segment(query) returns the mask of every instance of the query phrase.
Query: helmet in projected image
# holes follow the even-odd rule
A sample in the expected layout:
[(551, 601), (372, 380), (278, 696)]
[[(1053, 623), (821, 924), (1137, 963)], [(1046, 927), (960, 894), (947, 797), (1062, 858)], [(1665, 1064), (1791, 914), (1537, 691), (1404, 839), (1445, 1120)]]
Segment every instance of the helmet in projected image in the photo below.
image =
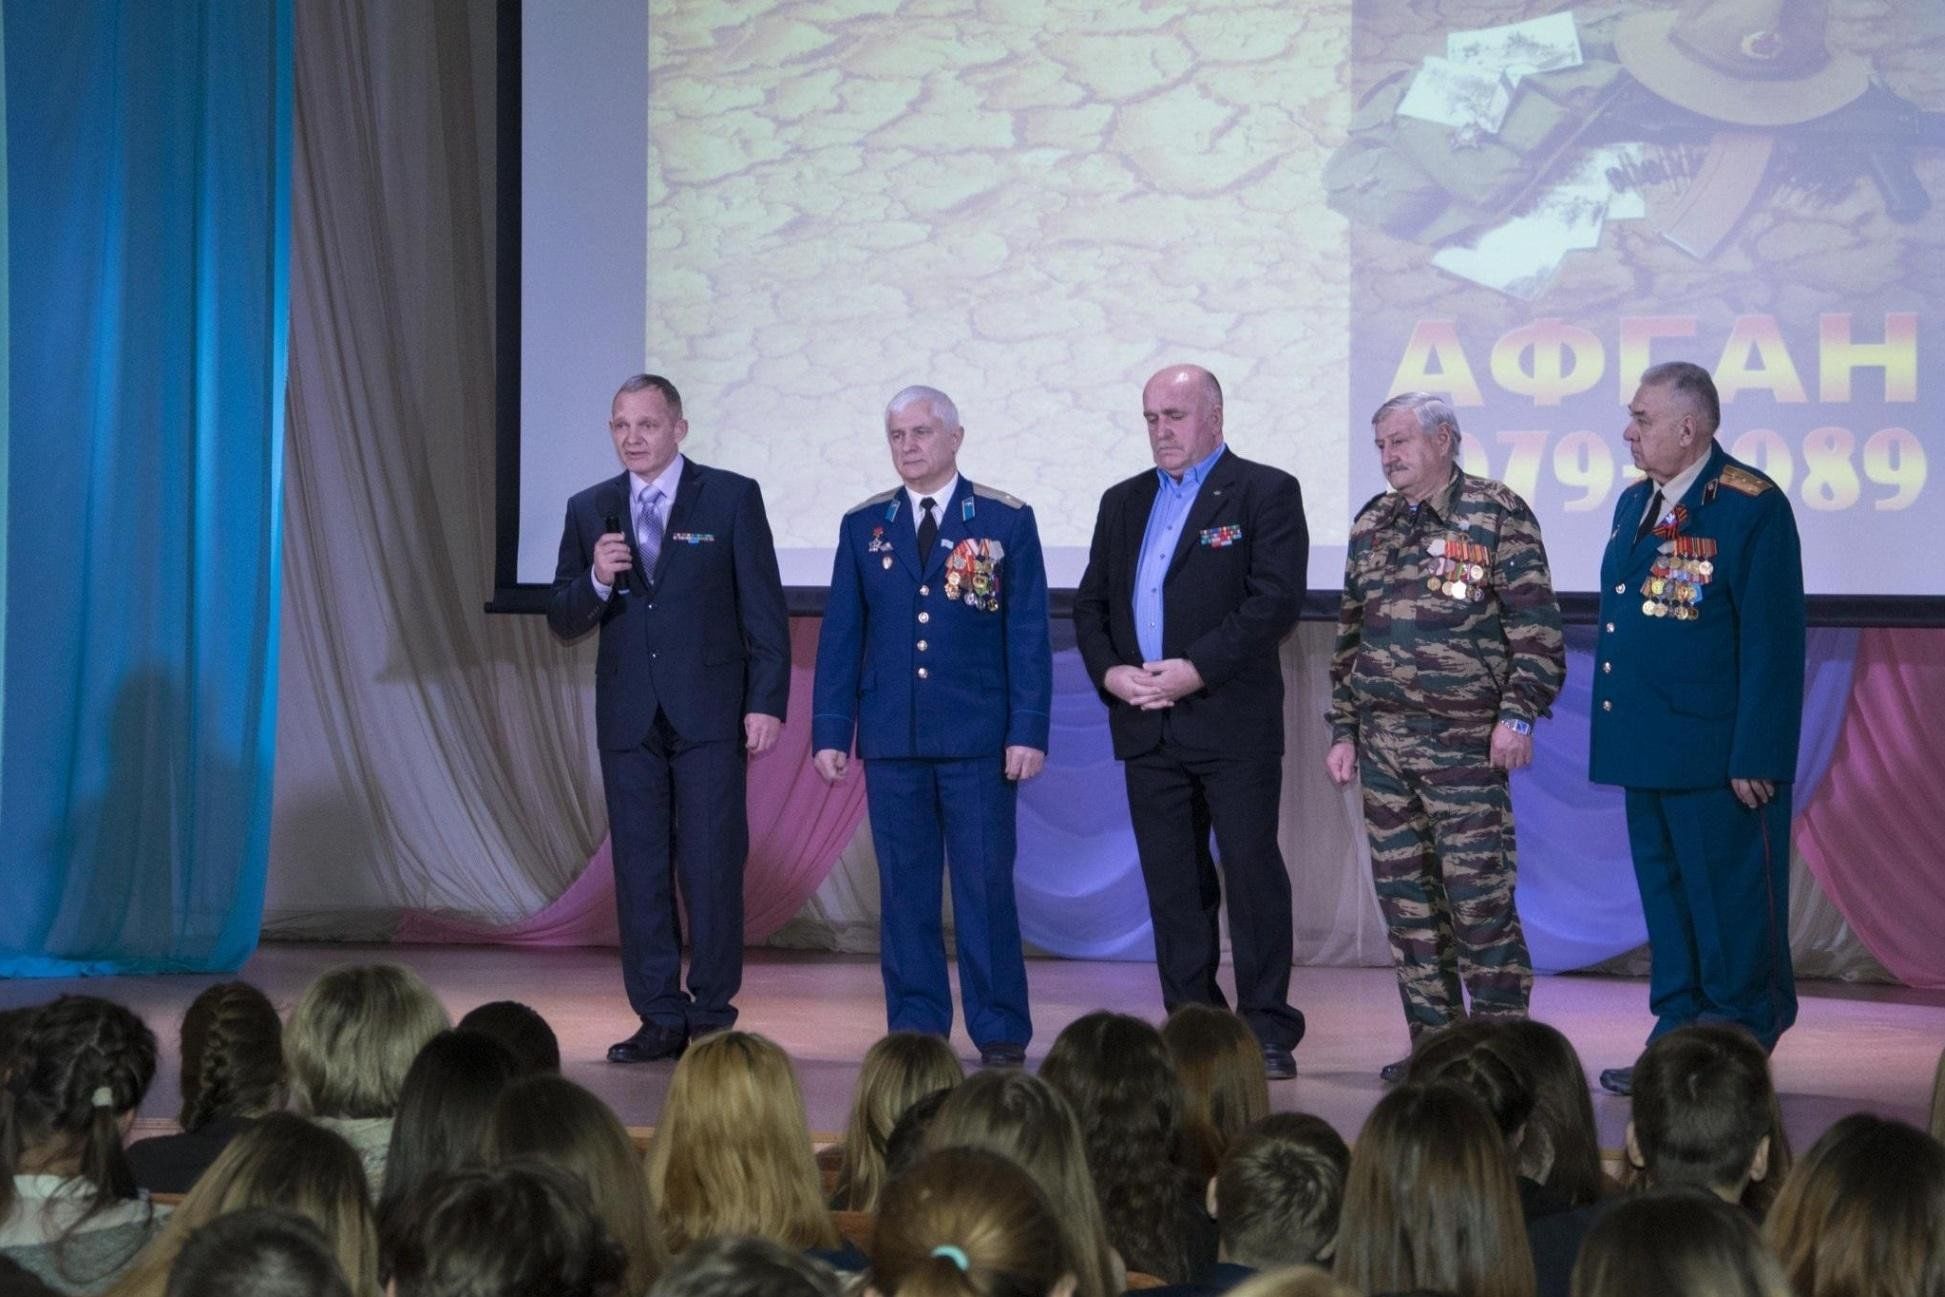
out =
[(1855, 100), (1869, 87), (1870, 65), (1852, 54), (1832, 54), (1826, 42), (1827, 14), (1825, 0), (1689, 0), (1679, 9), (1634, 14), (1620, 22), (1614, 39), (1620, 62), (1650, 91), (1679, 106), (1723, 122), (1760, 127), (1784, 126), (1819, 118)]

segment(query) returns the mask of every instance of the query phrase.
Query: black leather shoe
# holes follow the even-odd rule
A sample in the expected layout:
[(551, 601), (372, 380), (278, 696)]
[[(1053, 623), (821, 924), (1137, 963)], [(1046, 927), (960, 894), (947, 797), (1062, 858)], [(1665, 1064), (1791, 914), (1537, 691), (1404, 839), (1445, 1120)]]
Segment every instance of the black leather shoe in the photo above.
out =
[(670, 1028), (651, 1023), (644, 1023), (636, 1033), (627, 1039), (610, 1046), (607, 1052), (607, 1060), (612, 1063), (631, 1064), (674, 1060), (681, 1057), (688, 1043), (685, 1031), (680, 1028)]
[(1269, 1080), (1282, 1080), (1296, 1078), (1297, 1070), (1292, 1051), (1281, 1046), (1265, 1044), (1262, 1049), (1266, 1075)]
[(1379, 1074), (1382, 1081), (1388, 1085), (1395, 1085), (1401, 1083), (1407, 1076), (1411, 1062), (1410, 1055), (1381, 1066)]
[(1001, 1042), (981, 1047), (980, 1064), (983, 1069), (1015, 1069), (1023, 1067), (1025, 1062), (1025, 1046), (1018, 1044)]
[(1602, 1089), (1610, 1093), (1625, 1097), (1631, 1095), (1634, 1067), (1625, 1067), (1605, 1069), (1599, 1075), (1599, 1083)]

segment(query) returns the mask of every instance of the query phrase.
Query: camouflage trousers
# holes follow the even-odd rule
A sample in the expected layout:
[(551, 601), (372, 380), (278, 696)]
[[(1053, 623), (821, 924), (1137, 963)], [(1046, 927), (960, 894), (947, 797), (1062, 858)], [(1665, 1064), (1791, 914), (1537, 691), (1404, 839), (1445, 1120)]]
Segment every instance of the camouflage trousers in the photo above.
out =
[(1526, 1017), (1534, 974), (1514, 901), (1517, 848), (1506, 774), (1489, 766), (1489, 734), (1443, 728), (1435, 733), (1395, 733), (1366, 723), (1358, 738), (1362, 799), (1377, 897), (1385, 920), (1405, 1014), (1413, 1039), (1467, 1017), (1461, 989), (1470, 996), (1473, 1018)]

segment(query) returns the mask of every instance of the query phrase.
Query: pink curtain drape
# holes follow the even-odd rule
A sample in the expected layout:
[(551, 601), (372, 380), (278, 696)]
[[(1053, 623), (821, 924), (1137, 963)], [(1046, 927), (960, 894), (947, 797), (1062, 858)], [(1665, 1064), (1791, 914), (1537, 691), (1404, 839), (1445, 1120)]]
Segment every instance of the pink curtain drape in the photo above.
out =
[[(788, 922), (819, 887), (858, 828), (865, 809), (864, 780), (855, 777), (828, 788), (810, 766), (811, 696), (819, 622), (813, 618), (794, 618), (791, 625), (791, 674), (789, 714), (776, 747), (750, 763), (748, 781), (750, 851), (745, 874), (745, 940), (759, 943)], [(394, 940), (408, 943), (467, 943), (555, 946), (615, 945), (618, 940), (610, 843), (604, 840), (581, 875), (554, 902), (530, 917), (507, 925), (482, 924), (419, 911), (405, 913)]]
[(1945, 766), (1945, 725), (1940, 725), (1940, 702), (1945, 699), (1945, 631), (1872, 629), (1861, 633), (1854, 665), (1850, 705), (1829, 772), (1797, 823), (1795, 843), (1817, 880), (1871, 952), (1897, 979), (1913, 987), (1945, 988), (1945, 800), (1934, 781)]

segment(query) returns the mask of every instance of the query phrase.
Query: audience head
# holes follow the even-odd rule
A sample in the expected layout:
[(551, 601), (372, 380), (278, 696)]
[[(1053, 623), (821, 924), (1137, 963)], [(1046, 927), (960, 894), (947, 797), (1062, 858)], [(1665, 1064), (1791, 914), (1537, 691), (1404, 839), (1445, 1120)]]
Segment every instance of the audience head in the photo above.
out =
[(1109, 1238), (1129, 1268), (1179, 1283), (1190, 1280), (1188, 1245), (1194, 1214), (1199, 1213), (1205, 1183), (1174, 1161), (1179, 1155), (1183, 1090), (1158, 1029), (1138, 1018), (1099, 1010), (1075, 1020), (1056, 1038), (1039, 1074), (1068, 1100), (1081, 1124), (1088, 1168), (1099, 1196)]
[(160, 1297), (190, 1236), (217, 1219), (247, 1208), (272, 1208), (300, 1217), (317, 1227), (335, 1250), (336, 1264), (356, 1297), (376, 1297), (378, 1256), (377, 1235), (361, 1158), (339, 1134), (293, 1114), (272, 1112), (232, 1139), (167, 1219), (158, 1234), (113, 1291), (117, 1297)]
[(1413, 1053), (1406, 1079), (1416, 1083), (1444, 1082), (1465, 1088), (1483, 1101), (1511, 1152), (1516, 1155), (1536, 1103), (1534, 1092), (1504, 1044), (1500, 1027), (1488, 1021), (1471, 1021), (1451, 1026), (1426, 1038)]
[(1019, 1071), (997, 1070), (975, 1073), (949, 1094), (929, 1132), (926, 1145), (930, 1152), (959, 1146), (980, 1149), (1007, 1157), (1025, 1170), (1053, 1206), (1066, 1238), (1066, 1253), (1074, 1262), (1079, 1297), (1113, 1297), (1123, 1290), (1118, 1261), (1110, 1245), (1094, 1184), (1089, 1175), (1079, 1123), (1065, 1099), (1042, 1079)]
[(1269, 1091), (1261, 1046), (1243, 1018), (1229, 1011), (1202, 1004), (1185, 1004), (1170, 1014), (1160, 1031), (1185, 1095), (1182, 1127), (1185, 1158), (1191, 1171), (1206, 1178), (1214, 1175), (1226, 1149), (1243, 1130), (1269, 1114)]
[(889, 1188), (877, 1218), (872, 1256), (871, 1287), (882, 1297), (1072, 1297), (1076, 1280), (1054, 1208), (1027, 1173), (1004, 1156), (981, 1150), (960, 1148), (933, 1153)]
[(1679, 1186), (1622, 1199), (1602, 1213), (1584, 1240), (1573, 1271), (1571, 1297), (1644, 1297), (1647, 1293), (1707, 1297), (1792, 1297), (1776, 1258), (1764, 1246), (1748, 1213), (1702, 1188)]
[(1945, 1294), (1945, 1147), (1915, 1126), (1858, 1113), (1836, 1122), (1792, 1169), (1770, 1209), (1764, 1229), (1796, 1297), (1940, 1297)]
[(255, 1117), (282, 1107), (285, 1095), (286, 1075), (282, 1041), (282, 1024), (276, 1008), (260, 990), (239, 980), (209, 986), (192, 1001), (181, 1023), (180, 1126), (191, 1133), (222, 1117)]
[(256, 1207), (237, 1210), (198, 1227), (183, 1245), (167, 1278), (166, 1297), (354, 1297), (354, 1292), (319, 1228), (310, 1220), (275, 1208)]
[(897, 1119), (885, 1141), (885, 1178), (887, 1183), (915, 1165), (923, 1155), (931, 1128), (952, 1093), (952, 1089), (942, 1089), (923, 1096), (909, 1104)]
[(785, 1051), (763, 1036), (734, 1030), (712, 1033), (693, 1042), (675, 1069), (648, 1155), (651, 1191), (659, 1207), (669, 1250), (678, 1252), (695, 1240), (719, 1234), (753, 1234), (798, 1248), (834, 1247), (838, 1239), (823, 1197), (797, 1078)]
[(89, 1207), (76, 1224), (115, 1201), (133, 1197), (137, 1189), (123, 1150), (123, 1133), (154, 1077), (157, 1053), (156, 1037), (138, 1016), (117, 1004), (92, 996), (66, 995), (38, 1008), (19, 1031), (11, 1074), (0, 1088), (0, 1218), (14, 1205), (13, 1176), (27, 1161), (47, 1172), (72, 1178), (84, 1191)]
[(1724, 1025), (1702, 1024), (1679, 1028), (1653, 1040), (1641, 1055), (1634, 1072), (1630, 1122), (1626, 1134), (1628, 1159), (1649, 1186), (1688, 1185), (1708, 1189), (1731, 1201), (1744, 1200), (1748, 1187), (1784, 1170), (1777, 1158), (1784, 1153), (1767, 1055), (1748, 1032)]
[(527, 1163), (455, 1171), (434, 1179), (383, 1224), (384, 1268), (399, 1297), (619, 1297), (627, 1263), (619, 1246), (607, 1236), (580, 1186), (562, 1172)]
[(1503, 1022), (1498, 1029), (1509, 1054), (1533, 1090), (1535, 1102), (1518, 1155), (1518, 1170), (1575, 1206), (1589, 1205), (1603, 1196), (1607, 1187), (1586, 1073), (1577, 1052), (1563, 1033), (1551, 1025), (1530, 1018)]
[(628, 1293), (643, 1293), (668, 1263), (645, 1167), (621, 1121), (605, 1103), (582, 1087), (557, 1075), (541, 1074), (515, 1083), (502, 1094), (489, 1124), (484, 1149), (492, 1162), (520, 1161), (550, 1165), (580, 1181), (606, 1229), (627, 1255)]
[(284, 1042), (297, 1107), (309, 1115), (333, 1118), (393, 1117), (406, 1074), (424, 1043), (451, 1024), (435, 995), (418, 975), (399, 965), (377, 964), (335, 968), (318, 977), (300, 998), (285, 1029)]
[(1335, 1268), (1337, 1278), (1370, 1293), (1437, 1292), (1456, 1297), (1533, 1297), (1535, 1275), (1513, 1172), (1503, 1138), (1490, 1111), (1472, 1092), (1451, 1084), (1404, 1084), (1386, 1095), (1373, 1110), (1355, 1145), (1347, 1178)]
[(650, 1297), (749, 1297), (750, 1293), (770, 1297), (836, 1297), (841, 1290), (838, 1278), (829, 1265), (765, 1238), (725, 1236), (696, 1242), (673, 1260), (664, 1275), (648, 1290)]
[(480, 1005), (463, 1016), (457, 1025), (460, 1029), (479, 1032), (498, 1041), (510, 1051), (519, 1062), (522, 1075), (559, 1072), (561, 1061), (557, 1036), (544, 1017), (532, 1008), (518, 1001), (502, 1000)]
[(518, 1075), (519, 1065), (513, 1054), (492, 1037), (466, 1030), (442, 1031), (427, 1041), (409, 1067), (401, 1087), (386, 1159), (380, 1215), (388, 1214), (432, 1176), (481, 1161), (482, 1139), (501, 1095)]
[(911, 1032), (893, 1032), (874, 1043), (866, 1053), (856, 1085), (837, 1183), (839, 1204), (848, 1210), (873, 1211), (886, 1179), (886, 1145), (894, 1124), (912, 1102), (928, 1094), (953, 1087), (963, 1079), (964, 1069), (946, 1041), (934, 1035)]
[(1255, 1124), (1230, 1146), (1214, 1182), (1213, 1207), (1220, 1233), (1223, 1259), (1259, 1270), (1327, 1261), (1334, 1249), (1351, 1155), (1343, 1139), (1326, 1121), (1306, 1113), (1275, 1114)]

